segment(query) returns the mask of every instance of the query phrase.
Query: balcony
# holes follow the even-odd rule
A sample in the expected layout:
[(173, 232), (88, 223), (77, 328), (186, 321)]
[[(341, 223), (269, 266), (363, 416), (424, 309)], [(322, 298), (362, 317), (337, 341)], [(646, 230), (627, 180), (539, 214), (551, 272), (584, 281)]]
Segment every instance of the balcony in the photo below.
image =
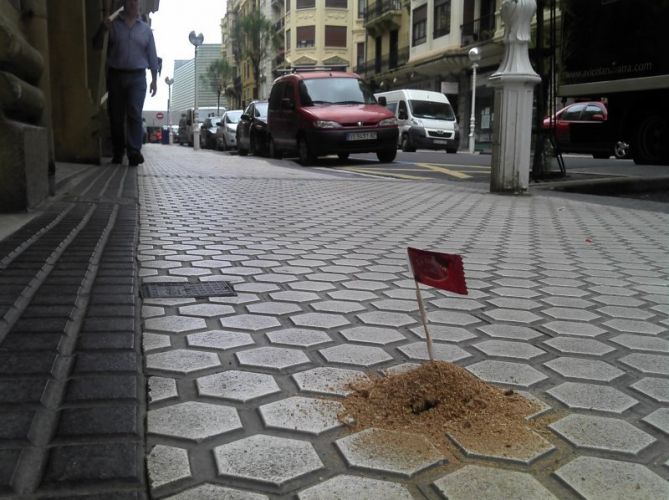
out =
[(378, 0), (373, 3), (368, 3), (365, 12), (365, 27), (369, 34), (375, 37), (392, 30), (399, 29), (401, 26), (402, 13), (400, 0)]
[(495, 33), (495, 15), (491, 14), (474, 20), (472, 22), (461, 25), (461, 47), (466, 47), (466, 46), (492, 39)]
[(366, 74), (367, 76), (378, 75), (400, 68), (408, 63), (410, 52), (409, 47), (405, 47), (394, 53), (386, 54), (380, 59), (372, 61), (367, 61), (360, 63), (356, 66), (356, 73), (361, 74)]

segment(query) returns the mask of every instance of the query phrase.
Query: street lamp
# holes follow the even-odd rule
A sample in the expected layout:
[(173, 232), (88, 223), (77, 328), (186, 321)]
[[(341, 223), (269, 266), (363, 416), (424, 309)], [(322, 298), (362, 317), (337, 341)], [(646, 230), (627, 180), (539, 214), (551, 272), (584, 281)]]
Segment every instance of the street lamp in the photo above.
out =
[(194, 47), (194, 107), (192, 120), (193, 134), (193, 145), (195, 151), (200, 149), (199, 135), (200, 133), (198, 126), (198, 117), (197, 94), (197, 58), (198, 48), (203, 42), (204, 38), (202, 33), (196, 35), (195, 31), (191, 31), (189, 35), (189, 41)]
[(169, 145), (173, 144), (172, 130), (171, 123), (171, 87), (174, 82), (173, 78), (166, 77), (165, 82), (168, 86), (168, 104), (167, 108), (168, 120), (168, 129)]
[(478, 64), (481, 58), (480, 50), (475, 47), (468, 51), (468, 56), (472, 64), (472, 97), (470, 121), (469, 146), (469, 153), (474, 153), (475, 149), (475, 140), (474, 136), (475, 132), (475, 108), (476, 86), (476, 79)]

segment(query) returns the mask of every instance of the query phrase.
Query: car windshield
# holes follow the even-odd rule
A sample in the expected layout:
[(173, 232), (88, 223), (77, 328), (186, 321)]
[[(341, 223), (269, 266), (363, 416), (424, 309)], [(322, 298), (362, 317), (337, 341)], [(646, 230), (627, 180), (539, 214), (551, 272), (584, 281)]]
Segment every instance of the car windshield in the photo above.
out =
[(266, 102), (259, 102), (255, 104), (255, 116), (260, 118), (261, 119), (266, 119), (267, 117), (268, 103)]
[(375, 104), (376, 101), (372, 93), (362, 80), (355, 78), (314, 78), (303, 80), (300, 84), (300, 95), (302, 103), (305, 106), (339, 104)]
[(240, 111), (233, 111), (226, 113), (226, 117), (228, 122), (234, 124), (239, 122), (242, 113), (241, 109)]
[(441, 120), (455, 120), (454, 112), (450, 104), (441, 102), (416, 100), (410, 100), (409, 103), (413, 115), (417, 118)]

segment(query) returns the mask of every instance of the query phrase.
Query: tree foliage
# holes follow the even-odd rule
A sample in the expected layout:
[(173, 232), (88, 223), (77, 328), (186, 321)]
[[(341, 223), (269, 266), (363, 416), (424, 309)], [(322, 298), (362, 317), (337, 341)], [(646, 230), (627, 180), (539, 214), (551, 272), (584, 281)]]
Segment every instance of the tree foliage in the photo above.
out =
[(225, 92), (232, 82), (233, 72), (233, 68), (226, 59), (222, 58), (211, 62), (207, 69), (205, 74), (201, 75), (201, 79), (205, 84), (210, 86), (211, 90), (217, 94), (218, 105), (220, 109), (220, 95)]

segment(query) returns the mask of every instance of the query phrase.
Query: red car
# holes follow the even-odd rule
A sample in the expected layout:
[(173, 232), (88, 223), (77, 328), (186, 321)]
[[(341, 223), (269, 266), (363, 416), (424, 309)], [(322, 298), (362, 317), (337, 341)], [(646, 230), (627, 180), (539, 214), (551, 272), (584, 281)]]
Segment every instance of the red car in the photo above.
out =
[[(608, 112), (604, 103), (597, 101), (579, 102), (570, 105), (560, 110), (554, 115), (553, 123), (557, 145), (562, 153), (570, 153), (592, 154), (593, 158), (605, 159), (614, 154), (617, 158), (626, 158), (629, 154), (629, 143), (622, 140), (612, 143), (607, 137), (606, 123), (608, 119)], [(546, 130), (552, 125), (548, 116), (543, 122), (543, 126)]]
[(397, 120), (392, 112), (378, 103), (370, 90), (357, 74), (333, 71), (314, 71), (288, 74), (275, 80), (270, 94), (268, 115), (269, 145), (270, 154), (277, 158), (288, 152), (296, 152), (302, 165), (310, 165), (319, 156), (336, 154), (343, 160), (353, 153), (376, 153), (380, 162), (392, 162), (396, 155), (399, 130)]

